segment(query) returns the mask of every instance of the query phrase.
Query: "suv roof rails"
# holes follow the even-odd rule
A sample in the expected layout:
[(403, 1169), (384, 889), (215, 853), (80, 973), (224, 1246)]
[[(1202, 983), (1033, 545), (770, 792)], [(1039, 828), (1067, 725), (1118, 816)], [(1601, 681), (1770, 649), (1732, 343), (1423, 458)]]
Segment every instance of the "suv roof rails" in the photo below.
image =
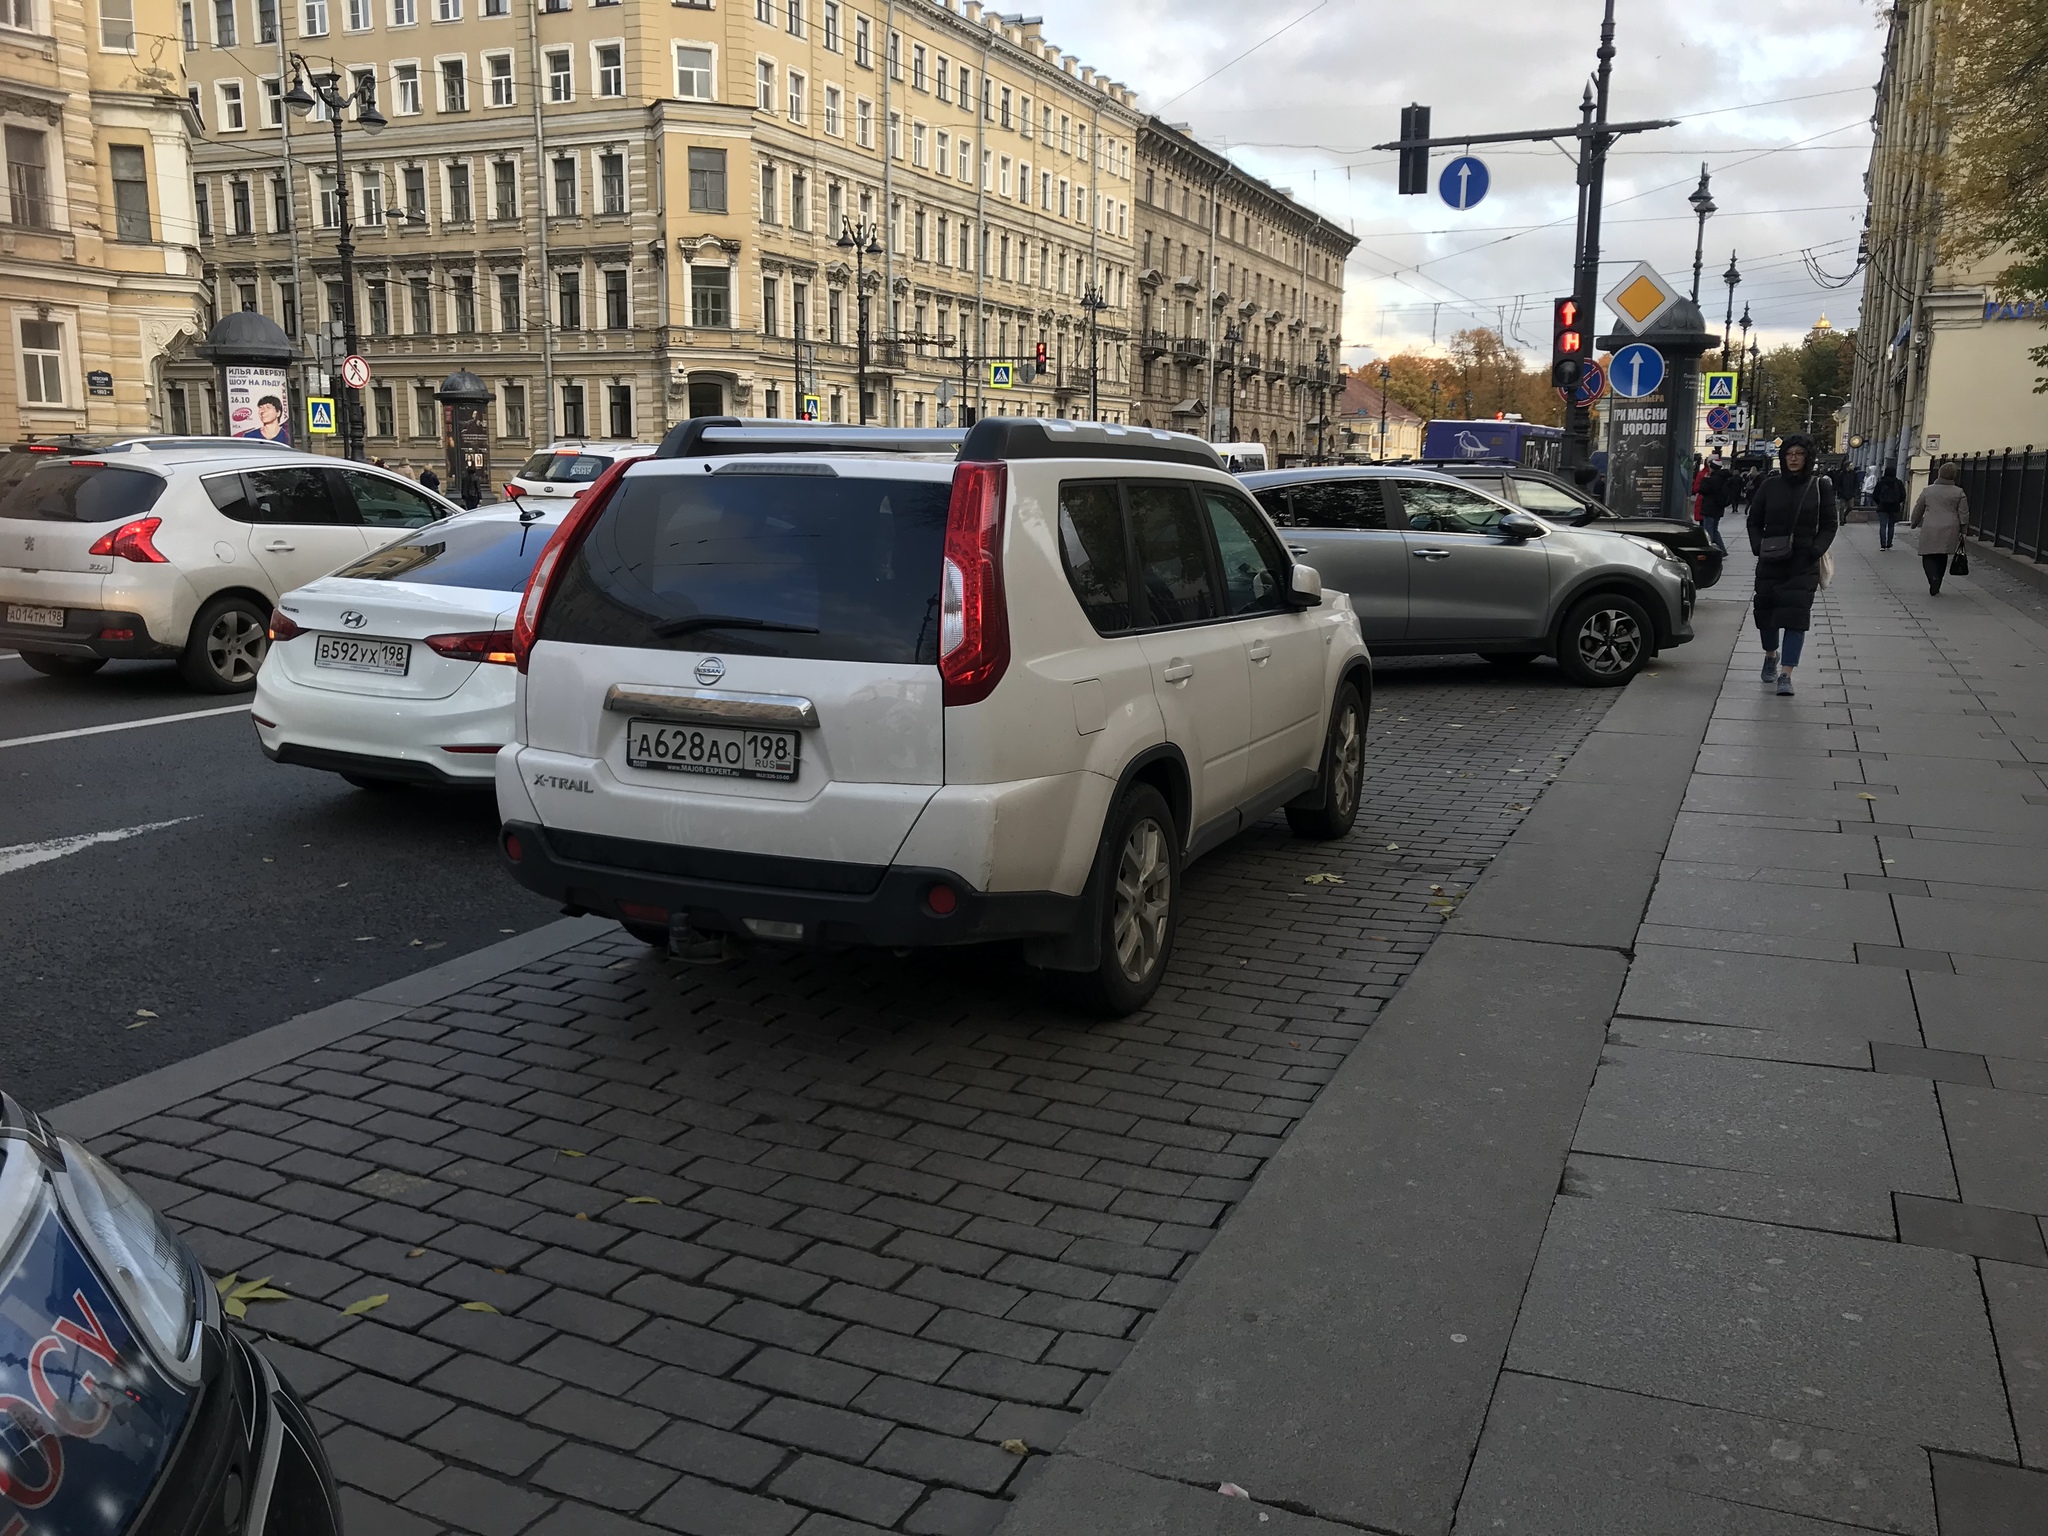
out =
[(1151, 428), (1056, 419), (995, 417), (981, 419), (968, 431), (959, 456), (964, 463), (1053, 458), (1090, 458), (1163, 462), (1223, 471), (1226, 467), (1212, 444), (1191, 435)]
[(692, 417), (670, 428), (653, 457), (663, 459), (725, 455), (842, 451), (863, 452), (952, 454), (961, 447), (963, 433), (957, 430), (896, 428), (793, 421), (745, 420), (735, 417)]

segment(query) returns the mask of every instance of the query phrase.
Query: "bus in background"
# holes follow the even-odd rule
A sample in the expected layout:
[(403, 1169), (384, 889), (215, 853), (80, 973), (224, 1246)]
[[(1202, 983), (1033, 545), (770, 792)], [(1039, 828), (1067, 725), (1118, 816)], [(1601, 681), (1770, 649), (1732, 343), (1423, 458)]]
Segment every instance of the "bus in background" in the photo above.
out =
[(1234, 475), (1270, 469), (1266, 447), (1262, 443), (1254, 441), (1241, 443), (1216, 443), (1211, 445), (1222, 459), (1226, 470)]
[(1562, 464), (1563, 431), (1559, 428), (1513, 419), (1469, 420), (1434, 420), (1428, 423), (1421, 457), (1424, 461), (1477, 459), (1500, 461), (1553, 472)]

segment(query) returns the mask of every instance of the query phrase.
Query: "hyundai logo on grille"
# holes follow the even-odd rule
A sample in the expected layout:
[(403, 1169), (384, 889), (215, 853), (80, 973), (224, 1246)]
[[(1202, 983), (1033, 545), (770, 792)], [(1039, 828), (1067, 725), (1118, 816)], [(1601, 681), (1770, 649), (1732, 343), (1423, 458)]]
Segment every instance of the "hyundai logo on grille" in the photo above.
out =
[(366, 627), (367, 621), (366, 615), (359, 611), (351, 610), (345, 610), (340, 614), (340, 619), (343, 626), (352, 629), (361, 629)]
[(726, 669), (722, 659), (715, 656), (708, 656), (699, 661), (695, 668), (695, 677), (702, 684), (708, 686), (717, 684), (723, 677)]

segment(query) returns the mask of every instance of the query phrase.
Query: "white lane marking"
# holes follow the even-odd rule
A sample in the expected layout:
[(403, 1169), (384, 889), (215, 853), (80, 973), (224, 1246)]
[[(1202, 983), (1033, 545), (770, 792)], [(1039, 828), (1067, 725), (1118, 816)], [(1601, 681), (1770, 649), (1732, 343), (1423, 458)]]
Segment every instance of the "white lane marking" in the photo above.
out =
[(223, 707), (30, 736), (0, 740), (0, 749), (37, 744), (218, 716), (249, 711), (253, 706), (249, 704)]
[(54, 860), (96, 845), (120, 841), (194, 820), (196, 815), (149, 823), (116, 830), (57, 838), (31, 843), (0, 848), (0, 876), (35, 865)]

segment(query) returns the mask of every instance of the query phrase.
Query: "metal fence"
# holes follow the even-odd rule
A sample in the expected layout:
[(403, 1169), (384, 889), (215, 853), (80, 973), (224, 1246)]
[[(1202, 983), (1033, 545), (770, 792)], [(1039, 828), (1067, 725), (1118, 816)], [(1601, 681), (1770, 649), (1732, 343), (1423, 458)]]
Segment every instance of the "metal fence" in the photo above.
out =
[(1957, 458), (1959, 481), (1969, 503), (1969, 533), (1997, 548), (2008, 549), (2039, 562), (2048, 561), (2048, 451), (2036, 451), (2031, 444), (2025, 450), (1980, 453)]

